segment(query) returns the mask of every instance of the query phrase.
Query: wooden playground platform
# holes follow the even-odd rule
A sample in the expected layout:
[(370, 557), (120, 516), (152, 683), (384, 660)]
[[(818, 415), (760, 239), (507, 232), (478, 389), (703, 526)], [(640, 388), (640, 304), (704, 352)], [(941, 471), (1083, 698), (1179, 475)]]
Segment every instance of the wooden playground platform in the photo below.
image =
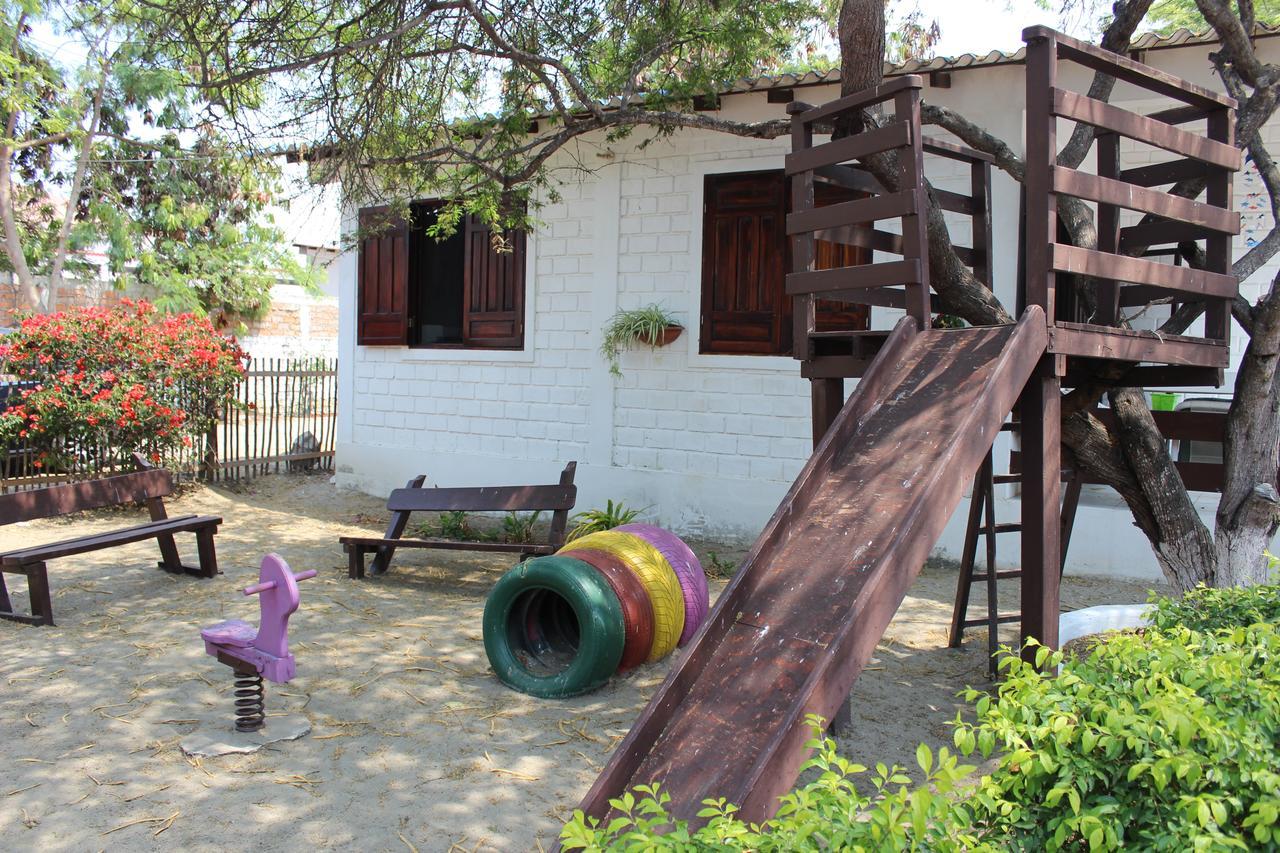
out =
[[(793, 338), (803, 377), (811, 379), (815, 451), (696, 638), (615, 752), (582, 803), (587, 815), (606, 817), (609, 800), (638, 784), (661, 780), (675, 817), (694, 820), (704, 798), (727, 797), (749, 821), (766, 819), (795, 780), (808, 736), (807, 714), (833, 718), (1002, 427), (1020, 435), (1021, 635), (1056, 647), (1062, 531), (1061, 391), (1101, 365), (1115, 365), (1124, 385), (1198, 386), (1219, 383), (1228, 361), (1230, 305), (1237, 288), (1230, 270), (1231, 241), (1241, 226), (1230, 195), (1242, 154), (1233, 145), (1234, 100), (1042, 27), (1028, 28), (1025, 209), (1017, 324), (949, 330), (933, 329), (926, 217), (930, 191), (943, 209), (970, 217), (972, 242), (956, 252), (979, 281), (991, 286), (990, 158), (963, 147), (926, 139), (920, 129), (920, 78), (911, 75), (818, 107), (792, 103), (792, 153), (786, 158), (794, 211), (786, 217), (793, 265), (785, 290), (795, 298)], [(1145, 116), (1060, 87), (1058, 72), (1064, 62), (1105, 74), (1178, 106)], [(814, 310), (818, 299), (906, 309), (908, 315), (893, 331), (818, 332)], [(1129, 328), (1121, 310), (1158, 299), (1199, 307), (1202, 334), (1165, 334)], [(1095, 128), (1096, 174), (1057, 163), (1057, 126), (1061, 119)], [(1069, 196), (1096, 206), (1097, 248), (1069, 246), (1058, 229), (1059, 198)], [(968, 195), (929, 188), (924, 171), (925, 151), (968, 164), (972, 186)], [(817, 240), (857, 246), (896, 256), (860, 266), (816, 269)], [(1166, 162), (1125, 170), (1120, 155), (1121, 136), (1174, 155)], [(1206, 263), (1198, 269), (1160, 260), (1184, 241), (1202, 241)], [(869, 196), (817, 208), (815, 186), (828, 182)], [(891, 152), (897, 172), (877, 176), (854, 162)], [(1200, 182), (1203, 202), (1158, 189), (1188, 179)], [(832, 141), (816, 143), (841, 118), (865, 129)], [(864, 119), (864, 111), (892, 106), (892, 120)], [(1122, 209), (1144, 215), (1138, 223), (1121, 228)], [(901, 233), (879, 230), (875, 222), (899, 219)], [(862, 379), (846, 402), (846, 378)]]

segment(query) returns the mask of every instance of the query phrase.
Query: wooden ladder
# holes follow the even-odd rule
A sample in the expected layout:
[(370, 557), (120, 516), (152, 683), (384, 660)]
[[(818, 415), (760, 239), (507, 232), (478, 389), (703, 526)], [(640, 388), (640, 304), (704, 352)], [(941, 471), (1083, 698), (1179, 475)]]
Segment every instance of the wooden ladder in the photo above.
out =
[[(1020, 482), (1021, 474), (994, 474), (994, 448), (989, 451), (974, 478), (968, 518), (949, 636), (949, 648), (961, 647), (965, 629), (986, 626), (988, 630), (988, 673), (994, 678), (997, 672), (996, 655), (999, 649), (999, 625), (1020, 622), (1021, 612), (1000, 613), (998, 607), (998, 581), (1022, 578), (1021, 569), (998, 570), (997, 565), (997, 538), (999, 534), (1021, 532), (1021, 523), (998, 523), (995, 511), (995, 485)], [(1060, 575), (1065, 565), (1068, 546), (1083, 481), (1070, 470), (1064, 472), (1065, 487), (1061, 513), (1061, 552)], [(969, 618), (968, 613), (972, 588), (974, 583), (986, 583), (986, 614), (977, 618)], [(979, 537), (985, 538), (985, 566), (981, 574), (975, 573)], [(1001, 431), (1018, 431), (1018, 423), (1010, 422), (1002, 426)]]

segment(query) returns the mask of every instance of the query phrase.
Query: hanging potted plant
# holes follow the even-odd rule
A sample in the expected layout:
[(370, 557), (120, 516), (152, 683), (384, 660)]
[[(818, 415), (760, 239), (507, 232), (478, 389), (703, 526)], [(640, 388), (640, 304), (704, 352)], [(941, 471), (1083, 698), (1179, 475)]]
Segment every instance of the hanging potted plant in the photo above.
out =
[(656, 303), (644, 307), (616, 312), (604, 328), (600, 351), (609, 363), (610, 373), (616, 377), (621, 377), (619, 358), (621, 351), (637, 343), (647, 345), (651, 348), (667, 345), (678, 338), (683, 328), (670, 313)]

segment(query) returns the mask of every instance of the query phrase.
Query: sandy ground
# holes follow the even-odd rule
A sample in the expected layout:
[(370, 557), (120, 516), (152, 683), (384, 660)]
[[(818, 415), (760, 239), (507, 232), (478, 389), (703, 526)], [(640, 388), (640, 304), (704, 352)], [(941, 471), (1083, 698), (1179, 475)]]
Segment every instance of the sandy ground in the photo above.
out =
[[(217, 540), (223, 574), (213, 581), (167, 575), (156, 568), (154, 542), (58, 560), (49, 566), (57, 628), (34, 628), (0, 620), (0, 835), (7, 849), (73, 850), (178, 848), (209, 851), (244, 846), (247, 834), (259, 849), (518, 850), (546, 848), (667, 670), (669, 661), (644, 666), (589, 696), (559, 701), (538, 700), (507, 690), (490, 675), (479, 625), (485, 596), (510, 559), (453, 552), (400, 552), (389, 576), (370, 582), (348, 581), (338, 535), (382, 530), (385, 516), (381, 500), (334, 489), (323, 476), (264, 477), (243, 490), (199, 488), (170, 503), (173, 512), (222, 514), (226, 522)], [(985, 684), (985, 633), (974, 630), (961, 651), (945, 649), (955, 578), (954, 566), (927, 566), (854, 691), (854, 723), (838, 735), (842, 750), (861, 762), (913, 763), (916, 743), (948, 744), (960, 688)], [(312, 735), (249, 755), (198, 760), (184, 757), (177, 743), (191, 731), (230, 724), (230, 672), (203, 653), (198, 629), (225, 618), (257, 619), (257, 605), (236, 591), (256, 579), (257, 561), (268, 550), (281, 553), (295, 570), (318, 569), (320, 576), (301, 585), (302, 607), (290, 625), (299, 676), (288, 685), (268, 685), (268, 712), (304, 714), (313, 723)], [(1, 550), (132, 524), (140, 512), (114, 512), (0, 528)], [(1146, 598), (1142, 584), (1068, 578), (1063, 589), (1066, 607)], [(693, 542), (696, 551), (737, 559), (744, 551), (721, 543)], [(16, 605), (26, 604), (22, 578), (7, 576)], [(186, 536), (178, 545), (191, 563), (195, 544)]]

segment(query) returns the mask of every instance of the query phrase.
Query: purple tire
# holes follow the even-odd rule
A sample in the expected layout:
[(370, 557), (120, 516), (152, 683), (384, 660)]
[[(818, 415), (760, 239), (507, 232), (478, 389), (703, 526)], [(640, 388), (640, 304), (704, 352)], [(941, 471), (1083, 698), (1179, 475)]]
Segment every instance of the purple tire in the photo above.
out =
[(680, 583), (685, 605), (685, 623), (678, 643), (681, 647), (690, 640), (701, 626), (709, 611), (709, 594), (705, 574), (697, 558), (691, 550), (678, 536), (664, 529), (649, 524), (631, 523), (613, 529), (619, 532), (630, 533), (646, 540), (659, 551), (672, 567)]

